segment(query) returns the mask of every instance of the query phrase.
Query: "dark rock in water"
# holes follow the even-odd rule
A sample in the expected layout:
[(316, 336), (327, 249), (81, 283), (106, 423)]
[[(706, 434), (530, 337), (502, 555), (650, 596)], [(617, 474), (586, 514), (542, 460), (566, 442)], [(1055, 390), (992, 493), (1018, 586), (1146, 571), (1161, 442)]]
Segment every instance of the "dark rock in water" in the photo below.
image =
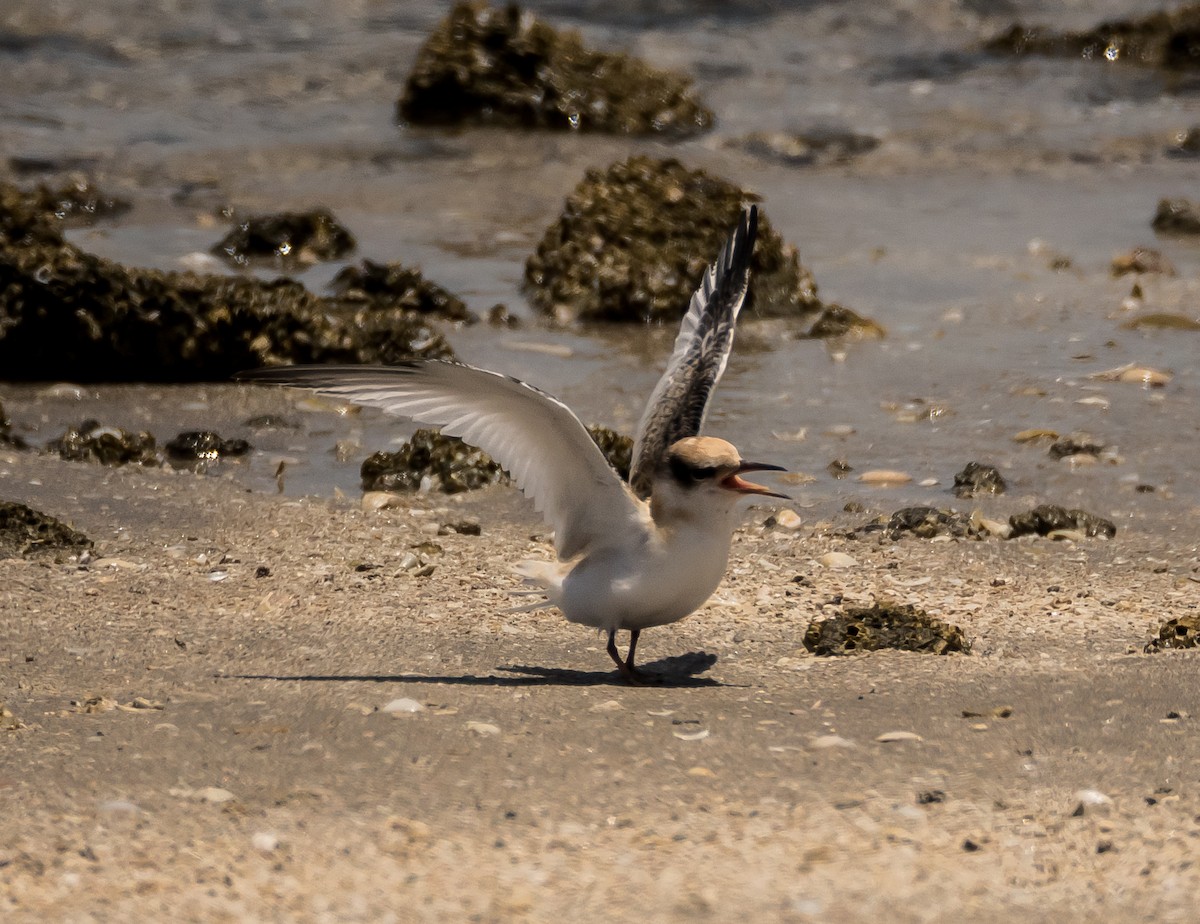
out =
[(915, 506), (898, 510), (892, 514), (884, 527), (887, 537), (893, 540), (898, 540), (906, 534), (911, 534), (917, 538), (928, 539), (941, 535), (946, 535), (956, 538), (979, 538), (982, 533), (973, 525), (970, 517), (953, 510), (942, 510), (929, 506)]
[(27, 449), (28, 445), (25, 440), (11, 432), (11, 422), (7, 417), (2, 403), (0, 403), (0, 446), (6, 446), (17, 449)]
[(300, 266), (341, 257), (353, 250), (356, 245), (355, 238), (325, 209), (315, 209), (308, 212), (293, 212), (251, 217), (242, 220), (210, 251), (235, 265), (244, 266), (259, 262), (285, 266)]
[(252, 449), (247, 440), (237, 439), (223, 439), (217, 433), (210, 431), (187, 431), (179, 434), (165, 445), (165, 449), (172, 459), (185, 462), (218, 462), (224, 457), (234, 457), (244, 455)]
[(1158, 204), (1157, 210), (1152, 222), (1153, 229), (1157, 232), (1165, 234), (1194, 235), (1200, 234), (1200, 205), (1185, 198), (1168, 199), (1164, 198)]
[(628, 481), (632, 462), (633, 439), (608, 428), (596, 425), (589, 425), (587, 429), (590, 435), (605, 456), (609, 463), (620, 476), (623, 481)]
[(713, 114), (695, 99), (688, 78), (653, 68), (627, 55), (592, 51), (584, 47), (577, 32), (558, 32), (513, 3), (498, 9), (481, 2), (459, 2), (431, 34), (420, 50), (397, 107), (398, 120), (421, 125), (465, 125), (486, 124), (569, 131), (681, 137), (705, 131), (712, 126)]
[(1176, 271), (1172, 263), (1160, 251), (1150, 248), (1136, 247), (1113, 258), (1110, 268), (1112, 276), (1117, 277), (1130, 273), (1139, 275), (1144, 274), (1160, 274), (1170, 276), (1176, 275)]
[(26, 557), (40, 553), (54, 551), (80, 551), (91, 548), (93, 544), (90, 539), (55, 518), (18, 503), (0, 501), (0, 558)]
[(1104, 445), (1093, 442), (1090, 436), (1083, 434), (1073, 434), (1057, 439), (1049, 448), (1049, 454), (1056, 459), (1061, 459), (1075, 455), (1087, 455), (1098, 456), (1104, 449)]
[[(435, 430), (417, 429), (409, 441), (395, 452), (376, 452), (364, 461), (361, 468), (363, 491), (418, 491), (427, 477), (432, 489), (452, 493), (474, 489), (508, 479), (507, 475), (489, 455), (457, 438), (444, 436)], [(627, 481), (632, 455), (632, 439), (604, 427), (588, 426), (587, 430), (610, 464)]]
[(96, 420), (86, 420), (77, 427), (71, 427), (60, 437), (47, 443), (46, 450), (57, 453), (63, 460), (91, 462), (113, 467), (129, 464), (152, 466), (161, 464), (154, 437), (147, 432), (131, 433), (120, 428), (103, 426)]
[(64, 241), (58, 228), (16, 188), (0, 182), (0, 368), (7, 380), (136, 381), (224, 380), (241, 369), (288, 363), (393, 363), (411, 358), (451, 358), (451, 349), (420, 315), (400, 309), (382, 308), (349, 299), (315, 297), (297, 282), (285, 279), (271, 281), (129, 268), (87, 253)]
[(808, 337), (816, 339), (832, 339), (836, 338), (859, 339), (879, 339), (886, 336), (886, 330), (881, 325), (869, 319), (864, 318), (853, 311), (838, 304), (834, 303), (825, 305), (807, 332)]
[(729, 143), (761, 159), (774, 161), (790, 166), (820, 166), (842, 164), (875, 149), (880, 143), (877, 138), (831, 128), (800, 133), (766, 132), (757, 132)]
[(344, 267), (332, 280), (331, 289), (343, 298), (365, 301), (389, 309), (410, 311), (461, 322), (476, 323), (479, 317), (469, 310), (463, 301), (441, 287), (425, 279), (419, 270), (408, 268), (396, 262), (383, 264), (364, 259), (360, 265)]
[(1153, 639), (1144, 646), (1145, 652), (1150, 652), (1165, 649), (1180, 649), (1200, 647), (1200, 615), (1189, 614), (1167, 620), (1160, 627), (1157, 638)]
[(1172, 70), (1190, 70), (1200, 67), (1200, 5), (1193, 4), (1168, 12), (1156, 12), (1141, 18), (1108, 21), (1083, 32), (1056, 33), (1046, 29), (1016, 24), (986, 44), (985, 49), (997, 53), (1079, 58), (1107, 63), (1129, 63)]
[(1068, 510), (1060, 506), (1052, 505), (1040, 505), (1031, 511), (1011, 516), (1009, 522), (1012, 530), (1011, 538), (1029, 534), (1046, 535), (1060, 531), (1080, 532), (1090, 538), (1098, 537), (1111, 538), (1116, 534), (1115, 524), (1108, 520), (1079, 509)]
[[(550, 226), (525, 267), (526, 290), (536, 309), (563, 320), (635, 321), (674, 324), (686, 313), (692, 293), (738, 221), (744, 205), (757, 197), (719, 177), (685, 167), (676, 160), (637, 156), (602, 170), (590, 170), (566, 201), (562, 215)], [(811, 322), (824, 310), (811, 273), (801, 267), (795, 248), (785, 245), (760, 209), (757, 240), (751, 261), (752, 273), (745, 311), (749, 316), (796, 317)]]
[(1003, 494), (1007, 488), (1006, 482), (998, 469), (993, 466), (972, 461), (967, 464), (962, 471), (954, 476), (954, 494), (961, 498), (969, 498), (981, 494)]
[(42, 184), (30, 195), (31, 206), (60, 222), (70, 225), (89, 225), (100, 219), (113, 217), (125, 213), (131, 208), (127, 201), (101, 193), (86, 177), (78, 176), (55, 189)]
[(970, 645), (961, 629), (910, 605), (877, 603), (868, 608), (850, 607), (841, 615), (811, 622), (804, 636), (804, 646), (816, 656), (829, 656), (889, 648), (930, 654), (969, 653)]
[(1171, 158), (1188, 160), (1200, 158), (1200, 125), (1194, 125), (1177, 135), (1175, 143), (1164, 150), (1164, 154)]
[(377, 452), (368, 457), (361, 466), (363, 491), (415, 491), (420, 489), (425, 478), (429, 478), (433, 489), (453, 493), (474, 489), (503, 480), (506, 476), (500, 466), (485, 453), (457, 438), (444, 436), (434, 430), (418, 429), (407, 443), (395, 452)]

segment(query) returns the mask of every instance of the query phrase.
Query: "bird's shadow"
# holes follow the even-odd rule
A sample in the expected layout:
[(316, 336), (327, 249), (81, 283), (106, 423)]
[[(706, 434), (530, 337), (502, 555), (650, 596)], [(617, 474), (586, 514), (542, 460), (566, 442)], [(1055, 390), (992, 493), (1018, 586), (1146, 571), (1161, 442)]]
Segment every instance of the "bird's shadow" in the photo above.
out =
[[(586, 671), (518, 665), (496, 668), (503, 675), (428, 675), (406, 674), (384, 675), (273, 675), (269, 674), (219, 675), (223, 679), (325, 682), (419, 683), (426, 684), (509, 687), (534, 686), (628, 686), (618, 671)], [(666, 688), (727, 687), (720, 681), (698, 675), (710, 669), (717, 661), (717, 655), (704, 652), (690, 652), (682, 655), (667, 657), (640, 666), (638, 670), (647, 675), (647, 686)]]

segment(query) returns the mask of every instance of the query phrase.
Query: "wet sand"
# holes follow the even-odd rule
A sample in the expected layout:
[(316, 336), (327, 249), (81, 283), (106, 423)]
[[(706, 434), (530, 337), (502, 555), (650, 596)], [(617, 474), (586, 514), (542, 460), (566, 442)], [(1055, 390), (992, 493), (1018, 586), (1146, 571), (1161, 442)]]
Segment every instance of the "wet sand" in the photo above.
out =
[[(1200, 554), (1194, 516), (1165, 536), (1126, 530), (1111, 542), (852, 540), (837, 537), (862, 515), (805, 522), (796, 533), (760, 527), (769, 510), (750, 510), (726, 582), (700, 614), (644, 636), (641, 657), (667, 675), (663, 686), (630, 689), (610, 669), (601, 638), (550, 613), (508, 615), (511, 561), (550, 553), (543, 529), (511, 488), (449, 498), (415, 497), (411, 509), (364, 514), (353, 500), (290, 499), (242, 490), (232, 480), (153, 470), (112, 470), (7, 452), (0, 461), (0, 494), (66, 518), (98, 541), (92, 563), (0, 560), (7, 709), (0, 783), (5, 799), (0, 876), (5, 920), (613, 920), (960, 921), (1191, 920), (1199, 877), (1195, 673), (1200, 652), (1141, 653), (1162, 619), (1197, 607)], [(895, 652), (832, 659), (809, 656), (801, 641), (812, 617), (878, 598), (913, 603), (964, 628), (974, 653), (941, 657)], [(405, 569), (404, 554), (428, 540), (443, 547), (426, 577)], [(437, 535), (440, 522), (479, 521), (482, 536)], [(858, 564), (835, 572), (817, 563), (827, 551), (847, 552)], [(381, 711), (398, 698), (420, 704), (415, 714)]]

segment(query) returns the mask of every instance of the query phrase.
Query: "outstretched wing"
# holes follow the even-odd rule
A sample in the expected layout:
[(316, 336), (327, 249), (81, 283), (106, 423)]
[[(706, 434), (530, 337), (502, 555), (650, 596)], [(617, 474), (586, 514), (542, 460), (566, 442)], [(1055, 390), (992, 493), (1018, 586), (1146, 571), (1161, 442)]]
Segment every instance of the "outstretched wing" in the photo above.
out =
[(630, 484), (635, 494), (643, 498), (649, 495), (651, 478), (672, 444), (680, 439), (697, 435), (701, 430), (711, 395), (725, 368), (732, 346), (737, 318), (746, 297), (750, 275), (750, 260), (757, 229), (757, 207), (752, 205), (743, 211), (739, 224), (725, 244), (716, 262), (709, 266), (683, 320), (666, 370), (653, 391), (640, 422), (634, 448)]
[(556, 548), (561, 558), (571, 558), (590, 546), (628, 539), (630, 530), (643, 528), (642, 506), (620, 480), (575, 414), (563, 403), (531, 385), (509, 377), (457, 363), (428, 361), (389, 366), (298, 366), (265, 368), (238, 374), (241, 380), (303, 387), (354, 404), (380, 408), (386, 413), (435, 426), (489, 452), (510, 474), (554, 528)]

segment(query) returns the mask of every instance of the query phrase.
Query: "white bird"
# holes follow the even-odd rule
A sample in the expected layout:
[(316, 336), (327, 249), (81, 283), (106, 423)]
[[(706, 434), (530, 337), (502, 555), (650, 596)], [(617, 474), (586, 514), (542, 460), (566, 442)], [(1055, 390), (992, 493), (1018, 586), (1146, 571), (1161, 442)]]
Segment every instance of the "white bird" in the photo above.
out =
[[(750, 494), (787, 498), (740, 476), (750, 471), (783, 470), (780, 466), (743, 461), (735, 447), (724, 440), (699, 435), (713, 391), (724, 370), (732, 346), (736, 321), (747, 293), (758, 208), (745, 208), (739, 224), (693, 294), (666, 370), (651, 395), (637, 430), (629, 486), (610, 466), (576, 415), (561, 401), (518, 379), (453, 362), (426, 361), (387, 366), (301, 366), (266, 368), (240, 374), (241, 379), (309, 388), (320, 394), (433, 425), (491, 453), (552, 526), (559, 562), (525, 561), (515, 567), (528, 583), (537, 585), (546, 599), (523, 609), (557, 606), (568, 620), (608, 632), (607, 650), (625, 680), (636, 683), (645, 679), (633, 662), (641, 630), (678, 621), (698, 609), (716, 590), (726, 570), (739, 501)], [(615, 645), (618, 630), (631, 633), (627, 656), (622, 660)]]

